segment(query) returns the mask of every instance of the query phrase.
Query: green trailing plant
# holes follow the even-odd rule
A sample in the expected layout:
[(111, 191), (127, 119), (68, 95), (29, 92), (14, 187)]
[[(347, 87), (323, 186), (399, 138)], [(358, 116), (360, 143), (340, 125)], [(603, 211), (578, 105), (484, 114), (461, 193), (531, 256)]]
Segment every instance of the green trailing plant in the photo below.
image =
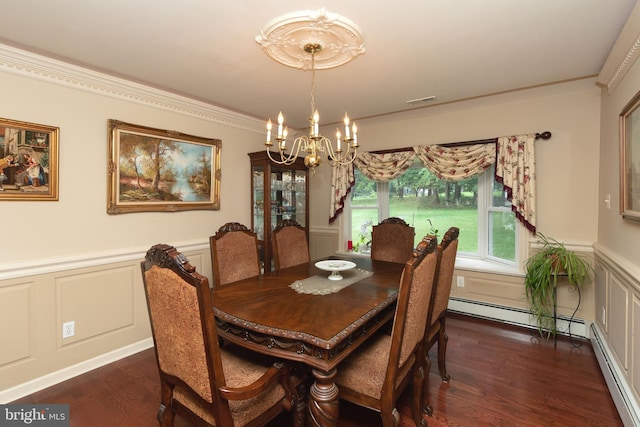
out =
[(537, 233), (537, 242), (539, 249), (525, 261), (525, 283), (526, 295), (530, 305), (530, 311), (535, 320), (540, 333), (548, 338), (554, 336), (557, 332), (553, 314), (556, 296), (555, 290), (559, 276), (566, 278), (571, 285), (582, 287), (590, 275), (591, 267), (589, 263), (578, 254), (566, 248), (564, 244), (541, 233)]

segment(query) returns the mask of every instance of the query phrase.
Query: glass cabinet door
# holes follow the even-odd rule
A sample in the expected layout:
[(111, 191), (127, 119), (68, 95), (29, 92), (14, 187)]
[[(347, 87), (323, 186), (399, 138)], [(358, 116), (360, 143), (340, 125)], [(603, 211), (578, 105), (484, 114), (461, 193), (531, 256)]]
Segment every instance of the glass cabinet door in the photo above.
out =
[(253, 193), (252, 197), (253, 213), (253, 231), (256, 233), (259, 240), (264, 240), (265, 209), (264, 202), (265, 204), (264, 169), (261, 167), (254, 167), (252, 171), (253, 181)]
[(282, 220), (289, 219), (297, 221), (302, 227), (306, 227), (306, 176), (301, 171), (291, 170), (274, 170), (271, 174), (271, 230)]
[(271, 271), (273, 267), (271, 232), (280, 222), (287, 219), (294, 220), (308, 231), (308, 170), (304, 164), (303, 159), (298, 159), (291, 165), (278, 165), (270, 161), (265, 151), (255, 153), (249, 153), (251, 160), (251, 189), (252, 229), (256, 234), (259, 241), (260, 258), (265, 271)]

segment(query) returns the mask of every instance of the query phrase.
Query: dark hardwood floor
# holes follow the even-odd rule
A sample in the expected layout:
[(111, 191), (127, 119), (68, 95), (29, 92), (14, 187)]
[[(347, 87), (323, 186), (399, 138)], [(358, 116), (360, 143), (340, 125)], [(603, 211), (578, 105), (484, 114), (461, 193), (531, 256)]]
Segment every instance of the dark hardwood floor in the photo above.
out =
[[(447, 364), (452, 381), (443, 384), (437, 372), (435, 348), (431, 351), (432, 364), (429, 389), (433, 410), (428, 426), (601, 426), (614, 427), (622, 425), (589, 342), (581, 340), (578, 347), (565, 338), (559, 339), (555, 350), (552, 341), (537, 338), (530, 330), (459, 315), (450, 315), (447, 321), (449, 340)], [(135, 427), (158, 426), (155, 416), (159, 401), (159, 384), (153, 350), (150, 349), (23, 398), (14, 403), (70, 403), (71, 427)], [(341, 402), (339, 427), (377, 426), (381, 423), (377, 413)], [(398, 405), (402, 426), (412, 426), (408, 394), (404, 394)], [(291, 425), (287, 413), (269, 423), (269, 427), (286, 427)]]

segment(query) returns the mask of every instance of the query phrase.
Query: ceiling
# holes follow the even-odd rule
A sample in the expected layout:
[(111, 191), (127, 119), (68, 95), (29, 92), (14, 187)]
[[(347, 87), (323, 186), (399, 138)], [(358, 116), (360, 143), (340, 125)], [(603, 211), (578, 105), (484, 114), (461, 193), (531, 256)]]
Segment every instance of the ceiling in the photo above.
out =
[[(361, 30), (367, 52), (341, 67), (315, 71), (316, 100), (321, 124), (338, 123), (347, 111), (354, 120), (529, 87), (597, 75), (637, 0), (565, 0), (559, 1), (515, 0), (348, 0), (303, 1), (251, 0), (54, 0), (0, 0), (3, 17), (0, 27), (0, 43), (33, 52), (200, 100), (260, 119), (275, 118), (281, 110), (289, 127), (306, 128), (310, 111), (311, 73), (279, 64), (265, 54), (255, 38), (271, 20), (293, 11), (326, 9), (352, 20)], [(410, 105), (406, 101), (435, 95), (435, 100)]]

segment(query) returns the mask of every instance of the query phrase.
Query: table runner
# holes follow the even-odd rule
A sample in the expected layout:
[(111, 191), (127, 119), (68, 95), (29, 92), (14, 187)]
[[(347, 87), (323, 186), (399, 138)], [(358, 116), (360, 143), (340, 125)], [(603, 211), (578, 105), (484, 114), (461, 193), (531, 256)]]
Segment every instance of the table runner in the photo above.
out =
[(312, 276), (305, 279), (295, 281), (289, 286), (297, 292), (301, 293), (319, 295), (325, 295), (337, 292), (352, 284), (372, 275), (372, 272), (358, 268), (339, 272), (343, 277), (343, 279), (338, 281), (328, 280), (329, 272), (325, 274)]

